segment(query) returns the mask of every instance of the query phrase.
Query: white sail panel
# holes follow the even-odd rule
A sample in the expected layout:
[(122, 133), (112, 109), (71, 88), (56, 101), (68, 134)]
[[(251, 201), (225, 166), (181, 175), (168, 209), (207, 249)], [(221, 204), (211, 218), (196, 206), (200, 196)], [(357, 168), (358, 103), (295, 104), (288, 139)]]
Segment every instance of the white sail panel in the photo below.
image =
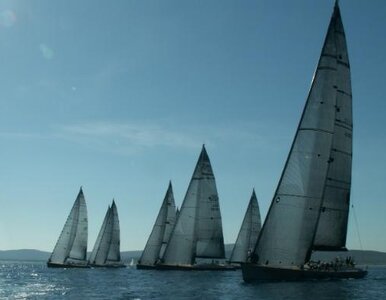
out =
[(139, 261), (139, 264), (153, 265), (161, 258), (162, 258), (168, 242), (170, 238), (171, 233), (175, 223), (176, 213), (175, 204), (171, 182), (169, 182), (168, 188), (157, 217), (151, 233)]
[(115, 263), (120, 262), (121, 259), (120, 254), (120, 230), (118, 213), (116, 205), (114, 200), (113, 200), (111, 208), (111, 235), (110, 239), (109, 248), (106, 259), (106, 263)]
[(54, 249), (48, 262), (51, 263), (64, 265), (69, 263), (74, 264), (86, 264), (87, 242), (87, 209), (82, 189), (81, 188), (68, 217)]
[(177, 215), (174, 198), (172, 186), (170, 181), (168, 191), (165, 197), (166, 199), (167, 197), (166, 204), (167, 208), (166, 219), (164, 223), (164, 227), (165, 227), (162, 240), (161, 248), (159, 252), (159, 258), (162, 258), (166, 249), (167, 243), (169, 242), (171, 235), (173, 229), (175, 224)]
[(224, 258), (225, 256), (224, 243), (223, 236), (221, 215), (219, 203), (219, 199), (216, 186), (215, 179), (208, 155), (207, 154), (205, 148), (203, 148), (198, 166), (192, 180), (197, 180), (199, 183), (196, 198), (197, 196), (198, 213), (196, 223), (196, 257), (205, 258)]
[(95, 265), (102, 265), (105, 263), (107, 254), (109, 247), (109, 242), (111, 238), (111, 223), (112, 225), (111, 218), (111, 210), (110, 206), (109, 206), (105, 215), (105, 217), (102, 225), (98, 235), (91, 254), (89, 260), (90, 264)]
[(232, 251), (229, 261), (235, 263), (242, 263), (247, 261), (248, 253), (252, 251), (255, 245), (259, 235), (261, 227), (261, 220), (259, 208), (256, 196), (254, 190), (249, 202), (246, 213), (243, 220), (236, 242)]
[(56, 244), (49, 260), (49, 262), (63, 264), (68, 256), (71, 249), (76, 232), (76, 226), (78, 218), (79, 212), (79, 196), (75, 201), (68, 217)]
[(278, 266), (302, 266), (309, 257), (320, 211), (326, 178), (330, 161), (330, 151), (332, 143), (336, 109), (336, 87), (337, 59), (334, 22), (330, 24), (321, 55), (297, 132), (277, 189), (273, 199), (265, 222), (255, 248), (253, 260), (263, 265)]
[(82, 190), (81, 190), (78, 196), (79, 202), (79, 210), (78, 220), (76, 228), (76, 232), (75, 237), (73, 241), (72, 247), (67, 260), (86, 261), (87, 257), (87, 250), (88, 228), (87, 209), (85, 199)]
[(190, 265), (194, 263), (196, 257), (217, 258), (224, 257), (225, 255), (220, 211), (219, 207), (217, 191), (213, 174), (209, 159), (204, 146), (203, 147), (195, 169), (173, 230), (169, 243), (167, 245), (163, 259), (163, 263), (176, 265), (181, 264)]
[(171, 265), (190, 265), (194, 263), (195, 255), (195, 227), (197, 207), (197, 199), (198, 181), (192, 179), (190, 183), (179, 213), (176, 223), (166, 247), (162, 260), (163, 263)]

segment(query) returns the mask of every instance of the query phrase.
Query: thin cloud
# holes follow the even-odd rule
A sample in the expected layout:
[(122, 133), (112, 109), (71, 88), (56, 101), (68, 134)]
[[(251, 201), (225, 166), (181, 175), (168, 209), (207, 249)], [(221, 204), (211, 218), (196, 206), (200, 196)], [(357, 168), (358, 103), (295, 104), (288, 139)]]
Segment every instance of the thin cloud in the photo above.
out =
[(276, 136), (265, 136), (266, 130), (259, 128), (255, 125), (245, 123), (210, 126), (192, 126), (182, 125), (177, 128), (171, 128), (165, 125), (159, 123), (133, 122), (122, 122), (100, 121), (98, 122), (88, 122), (62, 125), (53, 127), (45, 132), (32, 133), (14, 132), (0, 132), (0, 137), (11, 139), (27, 140), (40, 139), (64, 141), (68, 143), (77, 144), (95, 151), (99, 151), (122, 155), (132, 155), (146, 149), (152, 149), (160, 147), (178, 148), (188, 150), (196, 150), (203, 143), (211, 147), (224, 147), (239, 145), (237, 146), (270, 149), (276, 144), (280, 144), (281, 138)]
[(124, 153), (131, 153), (143, 148), (150, 148), (160, 146), (191, 148), (196, 148), (200, 143), (197, 139), (182, 132), (175, 131), (164, 128), (158, 125), (150, 124), (119, 123), (103, 122), (91, 122), (85, 123), (62, 126), (59, 134), (62, 138), (93, 147), (96, 147), (104, 151), (108, 150), (113, 152)]

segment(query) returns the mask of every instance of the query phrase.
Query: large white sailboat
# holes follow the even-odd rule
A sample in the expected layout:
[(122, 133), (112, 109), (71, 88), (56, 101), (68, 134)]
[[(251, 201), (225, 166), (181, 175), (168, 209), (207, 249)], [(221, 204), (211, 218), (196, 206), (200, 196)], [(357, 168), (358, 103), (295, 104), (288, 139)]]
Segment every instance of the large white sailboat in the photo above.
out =
[(172, 230), (174, 226), (176, 218), (176, 208), (174, 199), (172, 185), (169, 181), (169, 185), (154, 225), (145, 247), (139, 260), (137, 264), (137, 269), (153, 269), (163, 256), (168, 242), (170, 238)]
[[(156, 265), (156, 269), (201, 270), (221, 270), (232, 269), (217, 263), (213, 260), (225, 258), (224, 244), (220, 209), (215, 179), (208, 155), (204, 146), (203, 147), (188, 188), (173, 230), (160, 263)], [(197, 263), (197, 258), (202, 259), (212, 259), (214, 263)]]
[(82, 188), (80, 190), (73, 206), (53, 251), (47, 263), (47, 267), (80, 268), (88, 267), (87, 262), (87, 248), (88, 228), (87, 209)]
[(126, 266), (121, 262), (120, 251), (120, 234), (119, 221), (117, 209), (114, 199), (110, 208), (110, 205), (107, 211), (101, 228), (96, 241), (92, 252), (89, 259), (89, 265), (93, 267), (107, 267), (111, 268), (124, 267)]
[(229, 260), (230, 263), (245, 263), (249, 254), (253, 251), (255, 245), (261, 228), (261, 219), (260, 214), (259, 207), (256, 195), (254, 189), (253, 191), (242, 223), (242, 224), (237, 238), (231, 254)]
[(310, 262), (312, 250), (345, 250), (350, 199), (352, 156), (352, 97), (349, 61), (344, 30), (338, 2), (336, 2), (320, 57), (301, 119), (288, 157), (264, 224), (249, 262), (242, 264), (243, 279), (248, 282), (256, 280), (298, 280), (312, 278), (360, 278), (365, 276), (367, 272), (348, 264), (321, 265)]

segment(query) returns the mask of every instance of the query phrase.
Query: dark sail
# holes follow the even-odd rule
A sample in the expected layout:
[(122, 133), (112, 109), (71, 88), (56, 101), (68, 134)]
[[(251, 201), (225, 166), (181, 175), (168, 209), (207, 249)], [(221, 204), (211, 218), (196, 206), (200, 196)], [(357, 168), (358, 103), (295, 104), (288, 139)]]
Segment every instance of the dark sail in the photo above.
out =
[(230, 262), (235, 263), (241, 263), (247, 261), (248, 253), (252, 251), (256, 243), (259, 233), (261, 229), (261, 220), (259, 208), (258, 203), (256, 196), (254, 189), (251, 197), (237, 238), (229, 260)]
[(337, 112), (336, 101), (338, 91), (337, 84), (337, 74), (340, 52), (337, 48), (337, 36), (341, 34), (336, 30), (338, 12), (337, 7), (333, 14), (305, 106), (289, 155), (263, 227), (254, 251), (254, 258), (260, 264), (270, 266), (295, 266), (300, 267), (308, 260), (313, 244), (325, 193), (325, 183), (330, 172), (331, 158), (331, 151), (333, 144)]
[(330, 165), (325, 186), (323, 201), (318, 227), (314, 242), (314, 249), (321, 250), (345, 250), (348, 218), (350, 202), (351, 177), (352, 159), (352, 138), (353, 134), (352, 113), (352, 95), (350, 73), (350, 67), (345, 35), (340, 13), (339, 7), (336, 5), (333, 20), (333, 28), (335, 32), (336, 56), (336, 74), (335, 87), (337, 91), (336, 96), (336, 109), (333, 140), (330, 155)]

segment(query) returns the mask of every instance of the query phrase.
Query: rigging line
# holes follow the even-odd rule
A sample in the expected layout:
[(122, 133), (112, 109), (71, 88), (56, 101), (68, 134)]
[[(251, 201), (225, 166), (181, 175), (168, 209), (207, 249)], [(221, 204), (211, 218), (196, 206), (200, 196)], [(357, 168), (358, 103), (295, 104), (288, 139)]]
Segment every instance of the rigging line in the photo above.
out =
[(351, 206), (352, 208), (354, 219), (355, 224), (358, 237), (360, 248), (360, 250), (363, 250), (363, 247), (360, 235), (358, 222), (355, 209), (354, 205), (352, 204)]

